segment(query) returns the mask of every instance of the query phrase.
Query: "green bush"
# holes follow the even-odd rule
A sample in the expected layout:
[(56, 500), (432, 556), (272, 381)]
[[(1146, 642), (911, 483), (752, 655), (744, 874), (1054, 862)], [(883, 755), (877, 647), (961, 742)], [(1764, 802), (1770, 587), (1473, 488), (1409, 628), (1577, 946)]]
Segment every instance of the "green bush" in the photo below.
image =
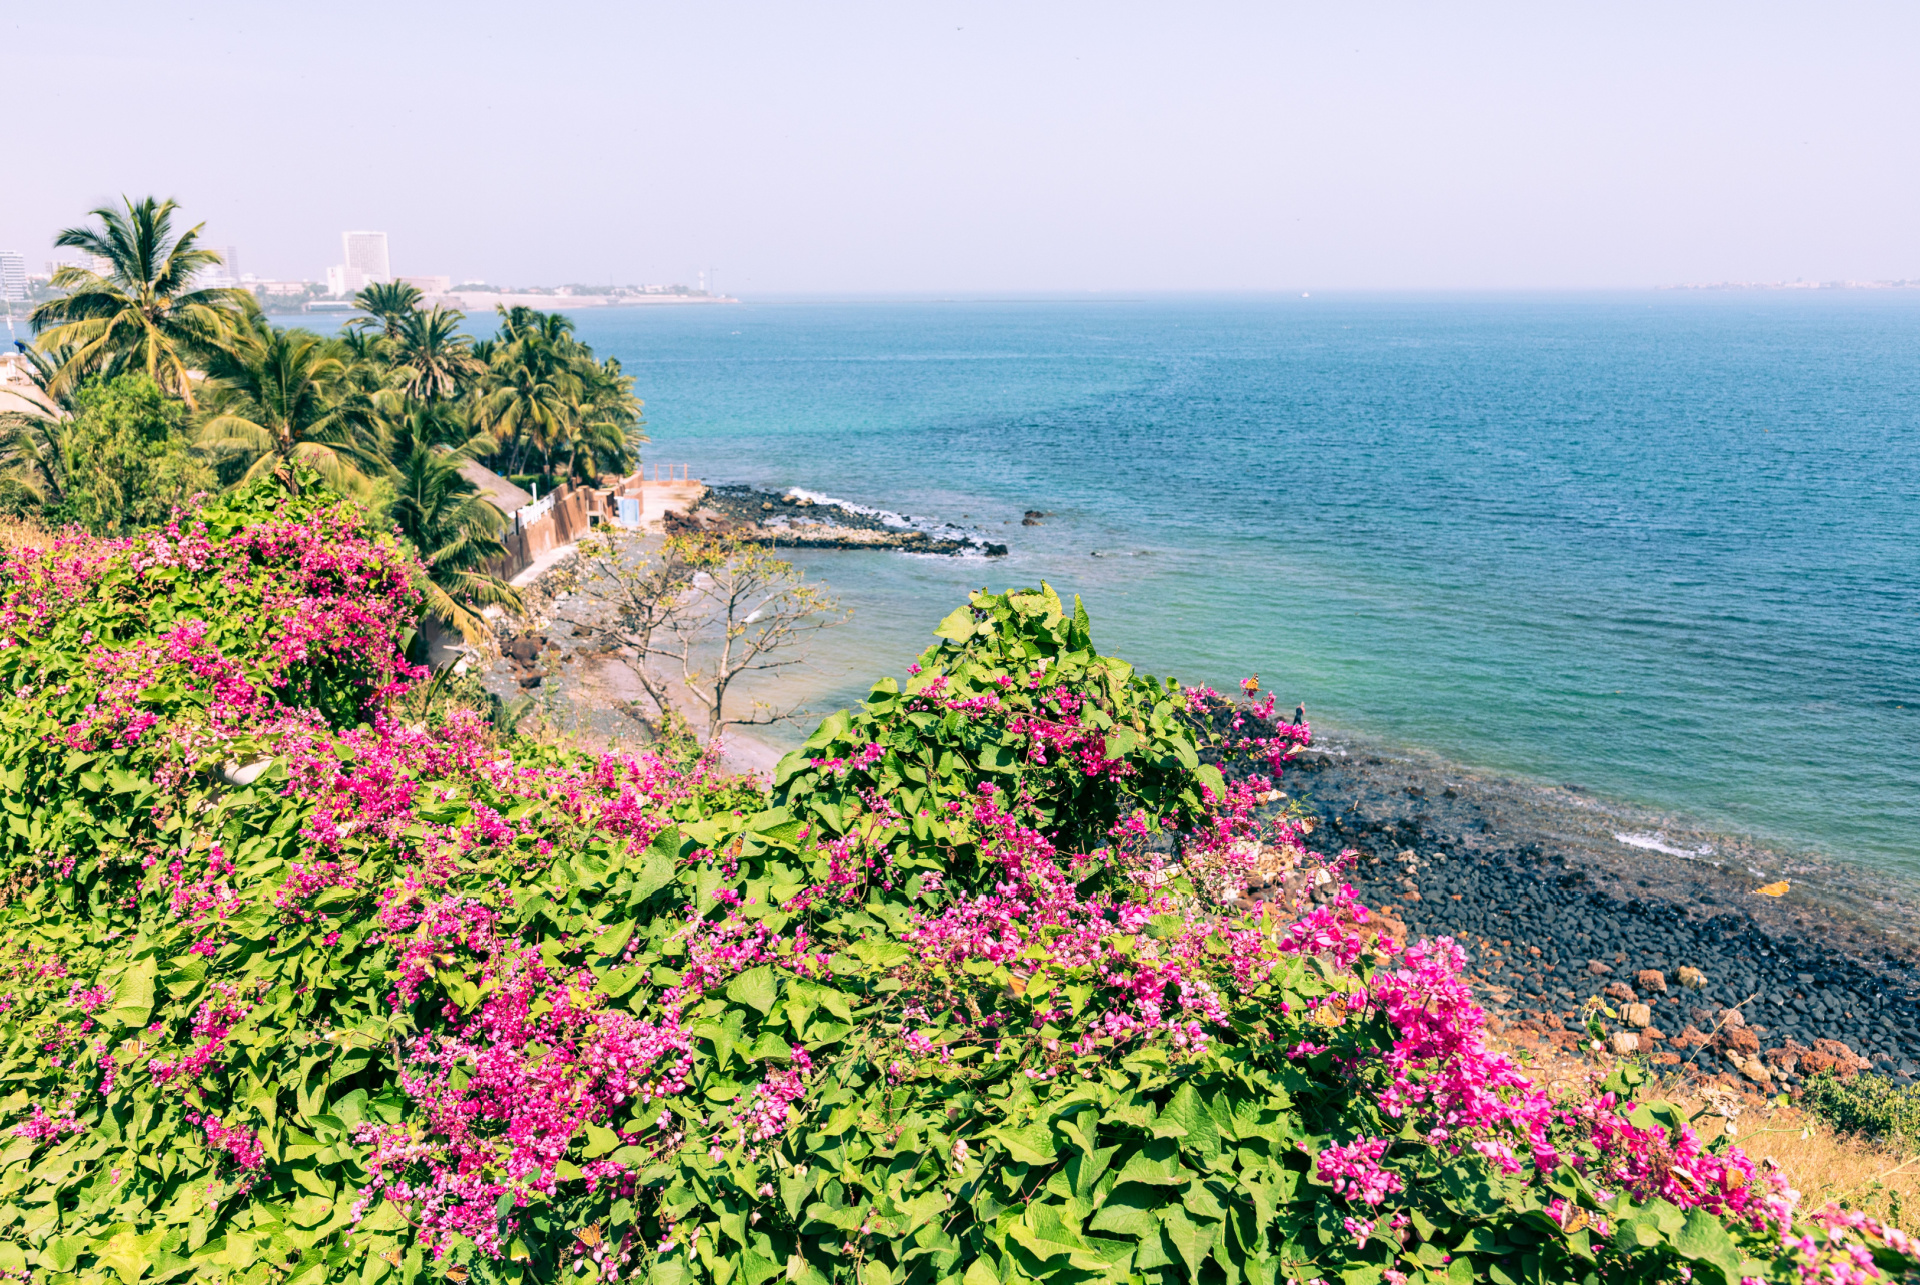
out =
[[(15, 554), (0, 603), (0, 765), (6, 780), (0, 1271), (47, 1281), (652, 1280), (661, 1285), (996, 1285), (1022, 1280), (1278, 1285), (1280, 1281), (1806, 1280), (1856, 1252), (1886, 1274), (1913, 1268), (1901, 1236), (1847, 1213), (1798, 1214), (1782, 1179), (1733, 1151), (1702, 1150), (1670, 1105), (1633, 1101), (1624, 1075), (1597, 1096), (1554, 1103), (1487, 1047), (1451, 942), (1392, 948), (1284, 809), (1272, 784), (1306, 731), (1097, 654), (1085, 613), (1046, 590), (974, 595), (902, 684), (886, 680), (781, 763), (772, 793), (715, 776), (708, 761), (575, 754), (500, 738), (479, 714), (427, 705), (398, 649), (416, 604), (402, 553), (307, 481), (297, 499), (262, 484), (205, 509), (178, 533)], [(1243, 912), (1254, 885), (1279, 898)]]
[(1900, 1085), (1885, 1075), (1861, 1074), (1843, 1078), (1829, 1071), (1808, 1078), (1800, 1105), (1837, 1129), (1907, 1149), (1920, 1149), (1920, 1085)]
[(189, 503), (196, 494), (212, 490), (217, 482), (214, 469), (191, 450), (182, 430), (183, 404), (167, 395), (144, 374), (89, 381), (75, 396), (74, 417), (57, 431), (58, 449), (65, 461), (63, 493), (44, 511), (49, 522), (75, 522), (96, 534), (119, 534), (166, 522), (176, 506)]

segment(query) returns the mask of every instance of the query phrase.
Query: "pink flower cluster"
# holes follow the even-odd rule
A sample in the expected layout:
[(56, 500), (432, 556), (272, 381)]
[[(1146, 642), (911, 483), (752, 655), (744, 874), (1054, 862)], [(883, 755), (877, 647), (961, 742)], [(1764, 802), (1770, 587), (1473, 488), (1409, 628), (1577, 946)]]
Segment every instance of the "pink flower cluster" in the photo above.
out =
[(166, 1059), (156, 1056), (149, 1060), (149, 1072), (155, 1082), (165, 1085), (176, 1077), (185, 1077), (189, 1083), (209, 1073), (226, 1047), (227, 1038), (233, 1027), (252, 1011), (253, 1004), (245, 999), (240, 983), (218, 982), (212, 988), (216, 997), (203, 1004), (193, 1018), (189, 1038), (190, 1048), (178, 1058)]
[(241, 1171), (257, 1171), (263, 1166), (265, 1157), (264, 1146), (252, 1131), (236, 1126), (227, 1125), (214, 1115), (189, 1110), (185, 1115), (189, 1123), (201, 1125), (209, 1148), (226, 1152)]
[(1316, 1159), (1316, 1173), (1321, 1179), (1330, 1183), (1336, 1192), (1370, 1206), (1379, 1206), (1390, 1195), (1404, 1190), (1404, 1183), (1399, 1175), (1382, 1167), (1380, 1161), (1391, 1144), (1390, 1139), (1362, 1137), (1351, 1143), (1323, 1149)]
[(751, 1142), (765, 1142), (779, 1137), (787, 1130), (787, 1109), (805, 1095), (805, 1076), (812, 1068), (812, 1060), (804, 1049), (794, 1049), (792, 1066), (786, 1069), (770, 1072), (763, 1083), (755, 1087), (751, 1100), (740, 1115), (739, 1120), (745, 1138)]
[(74, 1119), (70, 1113), (62, 1115), (50, 1115), (43, 1105), (35, 1104), (31, 1118), (13, 1127), (8, 1131), (11, 1136), (30, 1138), (41, 1141), (54, 1139), (86, 1131), (86, 1126)]

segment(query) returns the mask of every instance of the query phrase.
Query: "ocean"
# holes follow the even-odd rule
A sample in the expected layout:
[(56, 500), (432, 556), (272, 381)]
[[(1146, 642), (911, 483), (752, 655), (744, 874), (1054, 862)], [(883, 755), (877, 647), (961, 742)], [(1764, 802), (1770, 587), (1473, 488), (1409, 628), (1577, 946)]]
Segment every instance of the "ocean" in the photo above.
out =
[(1251, 673), (1288, 708), (1303, 701), (1318, 730), (1409, 748), (1443, 763), (1617, 803), (1623, 843), (1692, 853), (1703, 832), (1920, 883), (1920, 291), (1419, 295), (753, 301), (734, 306), (580, 310), (578, 335), (638, 378), (655, 464), (687, 464), (696, 478), (790, 488), (979, 529), (1012, 549), (999, 560), (817, 552), (795, 558), (853, 609), (802, 682), (816, 713), (860, 699), (876, 676), (902, 673), (941, 617), (976, 587), (1047, 582), (1086, 601), (1098, 646), (1151, 671), (1228, 689)]

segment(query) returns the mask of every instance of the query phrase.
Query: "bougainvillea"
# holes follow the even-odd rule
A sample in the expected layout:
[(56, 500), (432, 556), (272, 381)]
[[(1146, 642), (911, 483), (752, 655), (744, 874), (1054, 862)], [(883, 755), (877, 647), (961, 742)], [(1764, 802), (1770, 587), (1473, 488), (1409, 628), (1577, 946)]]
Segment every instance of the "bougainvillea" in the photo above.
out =
[(1269, 1285), (1283, 1281), (1868, 1280), (1912, 1271), (1914, 1247), (1898, 1232), (1841, 1210), (1804, 1214), (1779, 1173), (1696, 1137), (1673, 1107), (1638, 1099), (1624, 1070), (1599, 1092), (1553, 1100), (1489, 1046), (1452, 942), (1395, 943), (1340, 880), (1341, 857), (1315, 854), (1277, 785), (1308, 729), (1096, 654), (1084, 613), (1042, 590), (973, 596), (910, 673), (823, 724), (764, 789), (651, 753), (592, 756), (497, 738), (476, 714), (431, 703), (403, 656), (412, 575), (396, 546), (308, 482), (298, 497), (264, 483), (140, 537), (16, 553), (0, 575), (0, 768), (7, 782), (0, 1024), (0, 1272), (40, 1280), (651, 1280), (663, 1285), (999, 1285), (1019, 1279)]

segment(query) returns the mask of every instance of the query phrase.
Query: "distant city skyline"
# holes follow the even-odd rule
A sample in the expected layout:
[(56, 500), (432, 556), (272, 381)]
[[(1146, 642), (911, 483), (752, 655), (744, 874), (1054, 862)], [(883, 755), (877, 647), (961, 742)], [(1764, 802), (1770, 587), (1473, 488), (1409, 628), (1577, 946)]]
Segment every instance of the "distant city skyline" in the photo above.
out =
[(327, 283), (329, 294), (351, 295), (374, 283), (386, 284), (393, 280), (386, 232), (361, 230), (342, 232), (343, 262), (328, 269)]
[(0, 250), (0, 299), (9, 302), (20, 302), (29, 298), (25, 256), (17, 251)]
[[(1829, 7), (1726, 3), (1589, 7), (1218, 5), (1178, 8), (1083, 3), (680, 7), (578, 3), (540, 15), (486, 0), (460, 8), (343, 2), (321, 10), (204, 0), (179, 9), (13, 6), (0, 21), (14, 92), (61, 122), (10, 136), (0, 242), (39, 264), (56, 232), (121, 194), (174, 196), (215, 246), (237, 246), (257, 277), (316, 279), (338, 262), (340, 228), (383, 228), (394, 246), (390, 271), (505, 283), (686, 282), (717, 264), (734, 294), (801, 292), (1629, 287), (1704, 281), (1887, 280), (1920, 278), (1920, 81), (1905, 64), (1920, 39), (1920, 9), (1885, 2)], [(157, 146), (151, 129), (124, 127), (161, 97), (160, 122), (219, 118), (220, 133)], [(340, 59), (340, 30), (379, 30), (383, 58)], [(80, 82), (56, 51), (80, 47), (99, 74)], [(152, 79), (152, 49), (170, 49), (165, 81)], [(327, 157), (325, 164), (259, 164), (274, 156)]]

